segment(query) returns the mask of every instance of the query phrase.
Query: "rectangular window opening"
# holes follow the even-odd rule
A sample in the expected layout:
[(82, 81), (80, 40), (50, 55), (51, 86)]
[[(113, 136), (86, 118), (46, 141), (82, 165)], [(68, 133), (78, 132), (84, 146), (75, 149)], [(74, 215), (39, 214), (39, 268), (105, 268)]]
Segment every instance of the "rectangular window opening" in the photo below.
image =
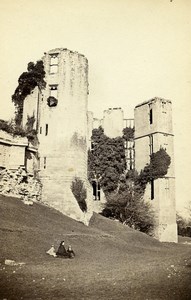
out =
[(58, 95), (58, 85), (51, 85), (50, 88), (50, 96), (51, 96), (57, 99)]
[(42, 134), (42, 127), (40, 127), (40, 134)]
[(46, 124), (45, 131), (45, 136), (49, 135), (48, 134), (48, 124)]
[(46, 169), (46, 157), (44, 157), (44, 169)]
[(56, 74), (58, 71), (58, 54), (51, 54), (50, 57), (50, 74)]
[(150, 110), (149, 114), (150, 118), (150, 124), (153, 124), (153, 111), (151, 107)]
[(154, 200), (154, 179), (151, 179), (151, 200)]

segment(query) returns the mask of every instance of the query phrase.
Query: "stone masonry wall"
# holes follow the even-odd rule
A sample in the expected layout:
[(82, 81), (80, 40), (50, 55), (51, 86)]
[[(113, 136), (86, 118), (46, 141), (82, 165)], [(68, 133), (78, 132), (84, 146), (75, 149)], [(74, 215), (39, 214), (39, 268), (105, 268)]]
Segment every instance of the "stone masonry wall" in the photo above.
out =
[[(78, 204), (71, 191), (71, 186), (72, 182), (76, 176), (84, 181), (85, 186), (88, 186), (87, 177), (87, 109), (88, 83), (88, 64), (87, 60), (84, 56), (66, 49), (55, 49), (46, 53), (43, 58), (46, 75), (45, 80), (47, 84), (46, 88), (43, 92), (43, 97), (39, 104), (39, 130), (38, 130), (40, 165), (40, 170), (39, 174), (42, 185), (42, 201), (71, 217), (80, 220), (84, 220), (84, 214), (80, 209)], [(52, 92), (52, 87), (55, 88), (54, 94), (58, 101), (57, 105), (53, 107), (47, 106), (47, 100)], [(51, 71), (51, 55), (57, 55), (57, 62), (56, 71)]]
[(17, 170), (13, 170), (5, 169), (0, 170), (0, 193), (6, 196), (9, 196), (18, 197), (24, 200), (33, 201), (39, 201), (41, 197), (41, 185), (39, 181), (40, 180), (35, 179), (33, 175), (27, 173), (23, 168), (19, 167)]
[(146, 164), (150, 162), (150, 155), (156, 152), (162, 148), (166, 150), (172, 160), (168, 170), (168, 173), (162, 178), (154, 180), (153, 190), (152, 195), (153, 199), (151, 199), (151, 184), (148, 182), (144, 196), (145, 201), (147, 201), (152, 204), (155, 212), (156, 220), (155, 237), (161, 241), (173, 242), (177, 242), (176, 210), (175, 199), (175, 184), (174, 161), (174, 154), (173, 139), (174, 139), (172, 127), (172, 106), (170, 100), (155, 98), (136, 106), (135, 111), (135, 169), (139, 172), (144, 168)]
[(122, 109), (120, 108), (111, 108), (109, 109), (104, 111), (103, 122), (104, 133), (108, 136), (108, 137), (113, 138), (120, 136), (122, 136), (123, 126), (124, 114)]

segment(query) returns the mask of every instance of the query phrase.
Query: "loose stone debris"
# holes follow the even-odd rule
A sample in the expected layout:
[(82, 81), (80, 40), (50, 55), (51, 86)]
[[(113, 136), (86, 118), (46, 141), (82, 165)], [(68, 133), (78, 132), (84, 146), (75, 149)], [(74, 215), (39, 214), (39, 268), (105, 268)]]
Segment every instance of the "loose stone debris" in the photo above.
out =
[(22, 168), (20, 167), (16, 170), (12, 170), (6, 169), (0, 170), (0, 194), (7, 196), (11, 196), (19, 198), (22, 200), (24, 204), (29, 205), (33, 205), (33, 202), (39, 201), (41, 197), (41, 192), (42, 186), (40, 182), (37, 178), (35, 178), (33, 174), (27, 172)]
[(5, 265), (14, 266), (18, 266), (25, 265), (25, 263), (23, 262), (16, 262), (13, 260), (9, 259), (5, 259)]

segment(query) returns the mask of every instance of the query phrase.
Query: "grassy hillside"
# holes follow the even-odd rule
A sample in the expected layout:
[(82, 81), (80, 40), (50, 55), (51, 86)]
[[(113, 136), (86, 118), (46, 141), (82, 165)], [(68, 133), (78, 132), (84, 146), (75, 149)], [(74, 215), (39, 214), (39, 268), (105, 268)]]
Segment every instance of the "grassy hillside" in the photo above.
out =
[[(0, 260), (0, 299), (110, 299), (190, 299), (191, 291), (190, 283), (191, 267), (191, 245), (161, 243), (154, 239), (119, 223), (94, 214), (88, 227), (65, 216), (55, 210), (36, 203), (32, 206), (24, 205), (20, 200), (0, 196), (0, 241), (1, 245)], [(45, 253), (53, 243), (57, 249), (61, 240), (73, 246), (76, 256), (74, 260), (65, 260), (49, 256)], [(4, 264), (5, 259), (12, 259), (26, 264), (19, 266), (8, 266)]]

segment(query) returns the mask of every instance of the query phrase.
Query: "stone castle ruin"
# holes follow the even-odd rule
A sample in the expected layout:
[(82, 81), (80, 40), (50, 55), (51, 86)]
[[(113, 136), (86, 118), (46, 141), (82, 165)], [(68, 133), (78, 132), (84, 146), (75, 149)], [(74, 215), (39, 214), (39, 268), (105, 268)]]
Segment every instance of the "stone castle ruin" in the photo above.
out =
[[(103, 119), (95, 119), (92, 112), (88, 112), (88, 60), (82, 55), (64, 48), (57, 48), (45, 53), (42, 59), (44, 65), (46, 86), (43, 90), (36, 86), (31, 93), (24, 100), (22, 119), (22, 126), (26, 127), (28, 120), (33, 117), (33, 128), (37, 133), (38, 142), (34, 146), (24, 138), (13, 137), (9, 134), (0, 131), (0, 164), (1, 170), (0, 193), (11, 194), (20, 196), (27, 195), (34, 200), (40, 200), (69, 216), (87, 224), (93, 212), (104, 200), (100, 187), (96, 184), (97, 201), (93, 201), (93, 192), (87, 176), (87, 152), (91, 147), (91, 137), (93, 129), (102, 126), (106, 135), (112, 138), (120, 136), (125, 127), (135, 128), (135, 137), (125, 145), (126, 162), (128, 171), (135, 168), (139, 172), (148, 162), (152, 153), (164, 147), (171, 158), (171, 164), (167, 175), (148, 184), (144, 195), (145, 201), (150, 201), (155, 209), (157, 222), (155, 235), (157, 239), (164, 241), (177, 242), (175, 199), (175, 184), (172, 121), (172, 106), (170, 101), (158, 98), (152, 99), (136, 106), (134, 119), (124, 119), (124, 114), (122, 108), (110, 108), (103, 113)], [(79, 178), (83, 183), (87, 193), (87, 213), (82, 212), (71, 190), (71, 185), (75, 178)], [(20, 182), (23, 184), (23, 195), (19, 188)], [(30, 192), (25, 190), (30, 182)], [(2, 188), (7, 181), (7, 189)], [(10, 175), (13, 182), (10, 184)]]
[(38, 165), (39, 177), (43, 187), (42, 192), (42, 201), (70, 216), (80, 220), (85, 217), (78, 205), (71, 190), (71, 183), (76, 176), (84, 182), (85, 187), (88, 192), (89, 186), (87, 179), (87, 116), (88, 94), (88, 64), (87, 60), (84, 56), (66, 49), (55, 49), (45, 53), (43, 60), (45, 71), (46, 88), (41, 91), (36, 87), (32, 94), (28, 95), (24, 102), (23, 117), (23, 126), (26, 126), (27, 118), (34, 116), (36, 121), (34, 125), (38, 133), (39, 146), (38, 147)]

